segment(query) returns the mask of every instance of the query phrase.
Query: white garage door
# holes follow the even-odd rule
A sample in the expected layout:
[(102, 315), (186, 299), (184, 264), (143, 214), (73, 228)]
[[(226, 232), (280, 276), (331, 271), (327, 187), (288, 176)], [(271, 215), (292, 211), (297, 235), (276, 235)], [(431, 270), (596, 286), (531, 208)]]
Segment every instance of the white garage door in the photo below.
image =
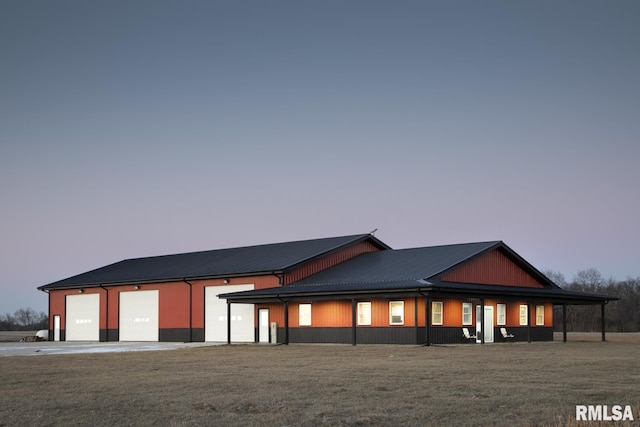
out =
[(119, 313), (119, 341), (159, 341), (159, 290), (149, 290), (147, 291), (141, 291), (121, 292), (119, 295), (120, 308)]
[(84, 295), (66, 295), (66, 315), (65, 338), (68, 341), (99, 341), (99, 324), (100, 294), (88, 294)]
[[(205, 341), (212, 342), (227, 342), (227, 304), (226, 300), (217, 298), (217, 294), (245, 291), (255, 289), (253, 284), (246, 285), (237, 285), (213, 286), (205, 288)], [(232, 304), (231, 309), (231, 338), (232, 342), (254, 342), (255, 333), (254, 330), (254, 308), (253, 304)]]

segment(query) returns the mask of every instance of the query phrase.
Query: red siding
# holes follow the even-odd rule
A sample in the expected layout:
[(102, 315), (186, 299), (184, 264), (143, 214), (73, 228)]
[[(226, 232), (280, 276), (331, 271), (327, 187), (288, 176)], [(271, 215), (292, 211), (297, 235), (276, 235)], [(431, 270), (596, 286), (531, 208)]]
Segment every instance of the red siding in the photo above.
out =
[(543, 285), (498, 250), (494, 250), (475, 259), (465, 263), (450, 272), (443, 275), (441, 280), (445, 281), (456, 282), (482, 284), (542, 288)]
[(323, 270), (345, 261), (363, 253), (370, 252), (379, 251), (380, 249), (367, 240), (354, 245), (350, 246), (339, 251), (316, 260), (302, 266), (285, 275), (285, 284), (289, 284), (302, 279)]

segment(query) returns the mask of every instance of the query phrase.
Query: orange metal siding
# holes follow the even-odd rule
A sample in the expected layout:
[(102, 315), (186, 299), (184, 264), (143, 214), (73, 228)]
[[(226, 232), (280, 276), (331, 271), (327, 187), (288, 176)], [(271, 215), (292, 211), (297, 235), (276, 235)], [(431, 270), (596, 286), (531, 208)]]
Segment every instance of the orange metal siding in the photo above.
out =
[(441, 280), (445, 281), (494, 285), (498, 285), (543, 288), (543, 285), (526, 272), (519, 267), (505, 255), (498, 250), (494, 250), (475, 259), (465, 263), (452, 271), (443, 275)]
[(379, 251), (380, 249), (368, 241), (364, 241), (346, 248), (335, 253), (333, 253), (304, 265), (290, 272), (285, 275), (285, 284), (289, 284), (302, 279), (323, 270), (354, 257), (363, 253), (370, 252)]

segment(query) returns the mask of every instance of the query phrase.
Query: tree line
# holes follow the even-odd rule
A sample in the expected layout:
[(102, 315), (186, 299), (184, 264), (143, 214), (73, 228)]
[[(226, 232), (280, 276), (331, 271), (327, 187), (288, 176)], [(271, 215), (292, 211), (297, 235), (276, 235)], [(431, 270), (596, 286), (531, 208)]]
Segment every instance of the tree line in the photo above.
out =
[(0, 315), (0, 330), (5, 331), (27, 331), (44, 329), (48, 329), (48, 315), (43, 312), (39, 313), (30, 308), (21, 308), (12, 315), (10, 314)]
[[(618, 297), (619, 301), (610, 301), (605, 308), (605, 330), (609, 332), (640, 332), (640, 276), (636, 278), (629, 277), (625, 280), (604, 279), (601, 273), (595, 268), (589, 268), (578, 272), (569, 283), (561, 273), (553, 271), (544, 271), (544, 274), (562, 288), (568, 290), (603, 294)], [(578, 332), (593, 332), (601, 330), (601, 305), (567, 305), (566, 309), (567, 321), (567, 331)], [(562, 331), (562, 307), (554, 307), (554, 331)]]

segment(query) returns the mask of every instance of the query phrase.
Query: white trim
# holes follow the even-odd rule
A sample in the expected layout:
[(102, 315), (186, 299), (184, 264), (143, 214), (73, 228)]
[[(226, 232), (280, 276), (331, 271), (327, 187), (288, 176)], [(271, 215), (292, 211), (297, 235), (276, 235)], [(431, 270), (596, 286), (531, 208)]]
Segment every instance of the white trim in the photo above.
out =
[[(473, 304), (471, 303), (462, 303), (462, 324), (466, 326), (467, 325), (472, 325), (473, 323)], [(468, 311), (465, 310), (468, 309)]]
[[(433, 301), (432, 304), (432, 320), (431, 324), (434, 325), (442, 325), (443, 323), (443, 302), (441, 301)], [(437, 315), (439, 316), (439, 320), (435, 320)], [(437, 311), (436, 309), (439, 305), (439, 309)]]
[(496, 307), (497, 313), (497, 325), (500, 326), (505, 326), (506, 324), (506, 304), (502, 303), (497, 303)]
[(312, 326), (312, 311), (310, 303), (299, 303), (299, 326)]
[(528, 305), (522, 303), (519, 307), (519, 324), (522, 326), (527, 326), (528, 324)]
[[(404, 301), (389, 301), (389, 325), (404, 325)], [(394, 306), (399, 307), (401, 309), (396, 308), (394, 313)]]
[(367, 326), (371, 325), (371, 302), (357, 302), (357, 325)]
[(543, 326), (545, 322), (545, 314), (544, 305), (536, 305), (536, 325), (539, 326)]

